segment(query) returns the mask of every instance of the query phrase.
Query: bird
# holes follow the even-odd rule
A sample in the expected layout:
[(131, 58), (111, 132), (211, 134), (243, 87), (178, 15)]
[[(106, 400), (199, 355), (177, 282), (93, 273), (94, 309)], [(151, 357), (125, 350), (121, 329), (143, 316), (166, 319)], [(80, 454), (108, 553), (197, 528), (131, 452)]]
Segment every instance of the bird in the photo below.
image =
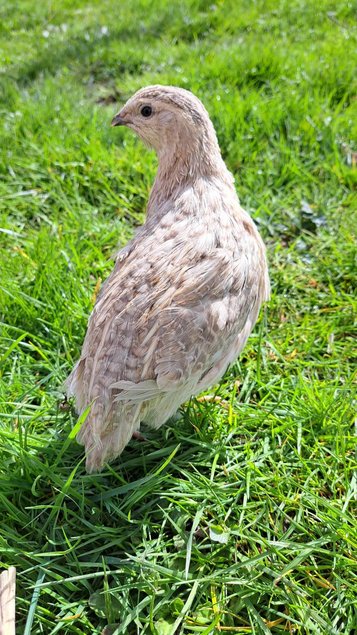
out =
[(268, 299), (270, 286), (265, 245), (250, 215), (241, 207), (232, 176), (223, 160), (213, 124), (203, 103), (191, 91), (175, 86), (153, 85), (139, 89), (112, 119), (111, 125), (128, 127), (148, 146), (156, 151), (158, 162), (156, 177), (148, 199), (145, 221), (137, 230), (133, 238), (117, 253), (114, 268), (100, 290), (90, 317), (80, 357), (66, 382), (67, 395), (74, 398), (76, 411), (86, 417), (77, 435), (77, 441), (85, 447), (87, 472), (97, 472), (119, 456), (132, 437), (139, 436), (141, 423), (156, 429), (169, 420), (184, 402), (217, 383), (242, 350), (256, 322), (262, 303)]

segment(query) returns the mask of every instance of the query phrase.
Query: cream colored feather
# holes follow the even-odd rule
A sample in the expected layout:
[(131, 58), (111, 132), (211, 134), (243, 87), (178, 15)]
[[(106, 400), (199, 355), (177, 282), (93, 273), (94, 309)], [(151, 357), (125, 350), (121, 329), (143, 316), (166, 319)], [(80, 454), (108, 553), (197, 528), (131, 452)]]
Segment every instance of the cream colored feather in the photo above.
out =
[(79, 414), (92, 404), (91, 410), (77, 437), (85, 446), (88, 471), (100, 470), (106, 462), (118, 456), (143, 421), (157, 429), (188, 399), (218, 381), (228, 366), (239, 355), (257, 319), (261, 303), (269, 298), (269, 283), (264, 245), (251, 218), (241, 207), (233, 185), (233, 179), (222, 159), (214, 129), (207, 112), (199, 100), (187, 90), (168, 86), (151, 86), (138, 91), (113, 120), (113, 125), (127, 125), (156, 150), (159, 160), (158, 173), (148, 202), (146, 222), (124, 249), (119, 252), (114, 269), (102, 288), (91, 316), (80, 359), (67, 381), (68, 394), (74, 396)]

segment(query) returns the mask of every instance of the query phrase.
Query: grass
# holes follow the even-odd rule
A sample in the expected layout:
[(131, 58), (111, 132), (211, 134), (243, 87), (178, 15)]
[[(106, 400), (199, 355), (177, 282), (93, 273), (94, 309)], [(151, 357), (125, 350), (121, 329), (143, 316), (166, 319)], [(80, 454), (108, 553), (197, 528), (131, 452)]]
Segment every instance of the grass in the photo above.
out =
[[(18, 567), (17, 631), (27, 635), (220, 633), (353, 635), (357, 628), (356, 587), (356, 502), (353, 333), (355, 258), (356, 101), (353, 56), (356, 44), (353, 3), (328, 0), (267, 0), (158, 2), (60, 0), (56, 3), (21, 0), (0, 5), (0, 113), (0, 321), (0, 567)], [(144, 219), (145, 204), (156, 169), (156, 159), (127, 131), (109, 129), (110, 117), (136, 88), (156, 82), (177, 84), (194, 90), (205, 103), (216, 126), (224, 158), (234, 174), (242, 204), (252, 213), (268, 246), (273, 295), (242, 356), (208, 398), (195, 399), (183, 407), (180, 421), (148, 434), (145, 443), (131, 442), (118, 461), (94, 477), (84, 473), (82, 448), (73, 441), (74, 413), (63, 408), (61, 385), (79, 353), (95, 290), (111, 269), (110, 256)]]

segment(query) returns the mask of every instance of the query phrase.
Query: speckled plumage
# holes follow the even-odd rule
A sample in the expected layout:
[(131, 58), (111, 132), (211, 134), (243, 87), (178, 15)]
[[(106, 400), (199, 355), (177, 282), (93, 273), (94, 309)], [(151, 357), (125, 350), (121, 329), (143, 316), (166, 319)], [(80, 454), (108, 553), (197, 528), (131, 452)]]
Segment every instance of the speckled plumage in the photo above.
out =
[[(77, 410), (81, 413), (91, 404), (90, 412), (77, 437), (78, 441), (85, 445), (88, 471), (101, 469), (105, 463), (118, 456), (142, 422), (156, 428), (162, 425), (184, 401), (218, 381), (230, 363), (239, 355), (256, 321), (261, 303), (269, 297), (269, 283), (264, 245), (251, 218), (241, 207), (234, 188), (233, 179), (222, 160), (214, 128), (202, 103), (188, 91), (174, 87), (152, 86), (137, 92), (113, 120), (113, 125), (127, 125), (156, 150), (159, 161), (158, 173), (148, 202), (146, 222), (124, 249), (119, 252), (113, 272), (103, 285), (90, 318), (80, 358), (67, 381), (68, 394), (75, 396)], [(152, 115), (144, 118), (140, 112), (144, 105), (152, 107)]]

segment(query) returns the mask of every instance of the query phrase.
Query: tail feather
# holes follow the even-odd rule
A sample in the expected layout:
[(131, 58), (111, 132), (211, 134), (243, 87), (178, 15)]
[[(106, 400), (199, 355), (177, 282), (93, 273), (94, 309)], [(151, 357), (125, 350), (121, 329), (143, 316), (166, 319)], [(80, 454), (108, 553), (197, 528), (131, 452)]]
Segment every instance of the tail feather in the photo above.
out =
[(134, 432), (140, 429), (140, 413), (141, 407), (127, 404), (115, 404), (115, 409), (108, 412), (103, 401), (99, 398), (93, 402), (89, 413), (86, 419), (83, 423), (76, 437), (77, 442), (85, 446), (86, 462), (86, 469), (88, 473), (101, 471), (105, 464), (115, 459), (123, 450), (130, 440)]
[(120, 402), (118, 403), (108, 397), (107, 391), (103, 390), (95, 399), (91, 399), (85, 381), (85, 359), (81, 358), (65, 382), (65, 389), (69, 397), (74, 397), (77, 412), (81, 415), (88, 408), (88, 404), (92, 401), (91, 408), (76, 437), (77, 441), (85, 447), (86, 459), (86, 468), (89, 473), (102, 470), (105, 464), (118, 456), (130, 440), (134, 432), (140, 429), (140, 423), (142, 404)]

